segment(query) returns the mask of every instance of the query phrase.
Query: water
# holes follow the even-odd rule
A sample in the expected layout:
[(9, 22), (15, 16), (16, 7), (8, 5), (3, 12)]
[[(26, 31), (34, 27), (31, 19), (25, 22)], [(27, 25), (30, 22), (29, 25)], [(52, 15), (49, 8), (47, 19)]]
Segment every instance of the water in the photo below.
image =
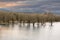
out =
[(58, 23), (54, 23), (52, 27), (51, 27), (49, 23), (46, 23), (46, 24), (45, 28), (44, 26), (40, 26), (40, 28), (37, 28), (37, 25), (35, 23), (35, 28), (33, 28), (32, 23), (29, 28), (27, 27), (25, 26), (27, 25), (20, 27), (20, 25), (18, 24), (14, 24), (14, 27), (13, 25), (9, 25), (9, 28), (8, 25), (4, 26), (6, 25), (1, 26), (3, 25), (0, 25), (0, 40), (60, 40), (60, 25), (59, 27), (60, 23), (60, 22), (56, 22)]

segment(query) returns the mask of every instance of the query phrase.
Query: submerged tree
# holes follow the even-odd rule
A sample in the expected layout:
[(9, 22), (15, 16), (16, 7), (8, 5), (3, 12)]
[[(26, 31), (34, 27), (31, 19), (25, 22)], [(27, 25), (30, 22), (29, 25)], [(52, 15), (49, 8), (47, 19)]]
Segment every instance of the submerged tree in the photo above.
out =
[(55, 21), (55, 15), (54, 15), (50, 13), (49, 13), (47, 17), (47, 21), (51, 23), (51, 27), (52, 26), (54, 21)]
[[(44, 24), (47, 22), (50, 22), (52, 27), (54, 21), (55, 22), (59, 22), (60, 20), (60, 14), (59, 16), (57, 15), (52, 14), (54, 13), (48, 13), (40, 14), (34, 13), (31, 14), (29, 13), (30, 14), (26, 13), (12, 12), (5, 12), (1, 11), (3, 12), (0, 11), (0, 23), (9, 23), (7, 24), (12, 23), (14, 24), (15, 21), (19, 22), (21, 24), (22, 22), (24, 26), (26, 22), (27, 24), (28, 22), (28, 26), (30, 26), (30, 23), (33, 23), (33, 28), (36, 22), (39, 28), (40, 23), (39, 25), (40, 22), (42, 26)], [(12, 21), (12, 22), (11, 23), (11, 21)]]

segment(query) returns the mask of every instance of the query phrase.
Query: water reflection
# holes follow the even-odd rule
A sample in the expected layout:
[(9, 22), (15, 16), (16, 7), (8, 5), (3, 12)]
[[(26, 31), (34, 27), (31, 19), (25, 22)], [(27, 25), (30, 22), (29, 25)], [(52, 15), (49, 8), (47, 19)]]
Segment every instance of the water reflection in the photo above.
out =
[(58, 23), (57, 26), (55, 23), (53, 27), (50, 27), (48, 23), (47, 22), (46, 26), (43, 26), (37, 27), (36, 23), (34, 27), (33, 26), (31, 23), (28, 27), (27, 25), (29, 24), (25, 24), (25, 25), (24, 27), (21, 23), (21, 28), (19, 23), (17, 24), (11, 25), (13, 24), (7, 25), (0, 25), (0, 40), (57, 40), (58, 39), (59, 40), (60, 38), (59, 39), (60, 35), (59, 33), (60, 33), (59, 29), (60, 31), (59, 25), (57, 28)]

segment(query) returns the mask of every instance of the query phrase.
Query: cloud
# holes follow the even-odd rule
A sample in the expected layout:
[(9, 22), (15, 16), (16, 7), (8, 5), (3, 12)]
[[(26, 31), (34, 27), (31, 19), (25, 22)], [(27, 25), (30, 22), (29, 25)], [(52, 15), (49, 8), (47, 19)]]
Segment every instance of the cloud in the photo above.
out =
[[(6, 8), (11, 10), (23, 12), (23, 11), (26, 12), (38, 12), (45, 11), (52, 10), (52, 11), (60, 10), (60, 1), (58, 0), (0, 0), (0, 8)], [(57, 12), (58, 12), (59, 11), (57, 11)]]
[(17, 6), (24, 6), (22, 7), (27, 6), (32, 6), (37, 4), (38, 3), (40, 2), (37, 0), (38, 1), (34, 0), (36, 1), (32, 0), (31, 1), (29, 0), (19, 0), (15, 1), (17, 0), (12, 0), (8, 2), (7, 1), (7, 0), (4, 1), (5, 0), (1, 0), (3, 1), (5, 2), (0, 2), (0, 8), (12, 7)]
[(25, 0), (0, 0), (0, 2), (11, 2), (22, 1), (27, 1)]
[(44, 1), (42, 0), (0, 0), (0, 8), (12, 7), (17, 6), (30, 6), (37, 5), (37, 3), (41, 2), (39, 1)]
[(29, 4), (22, 3), (12, 2), (0, 2), (0, 8), (12, 7), (17, 6), (28, 6)]

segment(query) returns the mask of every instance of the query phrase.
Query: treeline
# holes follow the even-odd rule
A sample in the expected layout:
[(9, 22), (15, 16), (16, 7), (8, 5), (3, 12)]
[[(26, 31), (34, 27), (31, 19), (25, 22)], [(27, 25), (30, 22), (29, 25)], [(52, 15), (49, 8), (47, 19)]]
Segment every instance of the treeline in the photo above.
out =
[(45, 22), (50, 22), (52, 26), (53, 21), (54, 22), (59, 22), (60, 20), (60, 16), (56, 15), (55, 15), (52, 13), (44, 13), (40, 14), (36, 13), (25, 13), (13, 12), (6, 12), (0, 11), (0, 24), (3, 23), (3, 24), (6, 23), (14, 23), (16, 21), (20, 23), (24, 22), (22, 23), (29, 23), (27, 24), (33, 23), (33, 27), (35, 23), (38, 23), (38, 26), (40, 22), (42, 26)]

